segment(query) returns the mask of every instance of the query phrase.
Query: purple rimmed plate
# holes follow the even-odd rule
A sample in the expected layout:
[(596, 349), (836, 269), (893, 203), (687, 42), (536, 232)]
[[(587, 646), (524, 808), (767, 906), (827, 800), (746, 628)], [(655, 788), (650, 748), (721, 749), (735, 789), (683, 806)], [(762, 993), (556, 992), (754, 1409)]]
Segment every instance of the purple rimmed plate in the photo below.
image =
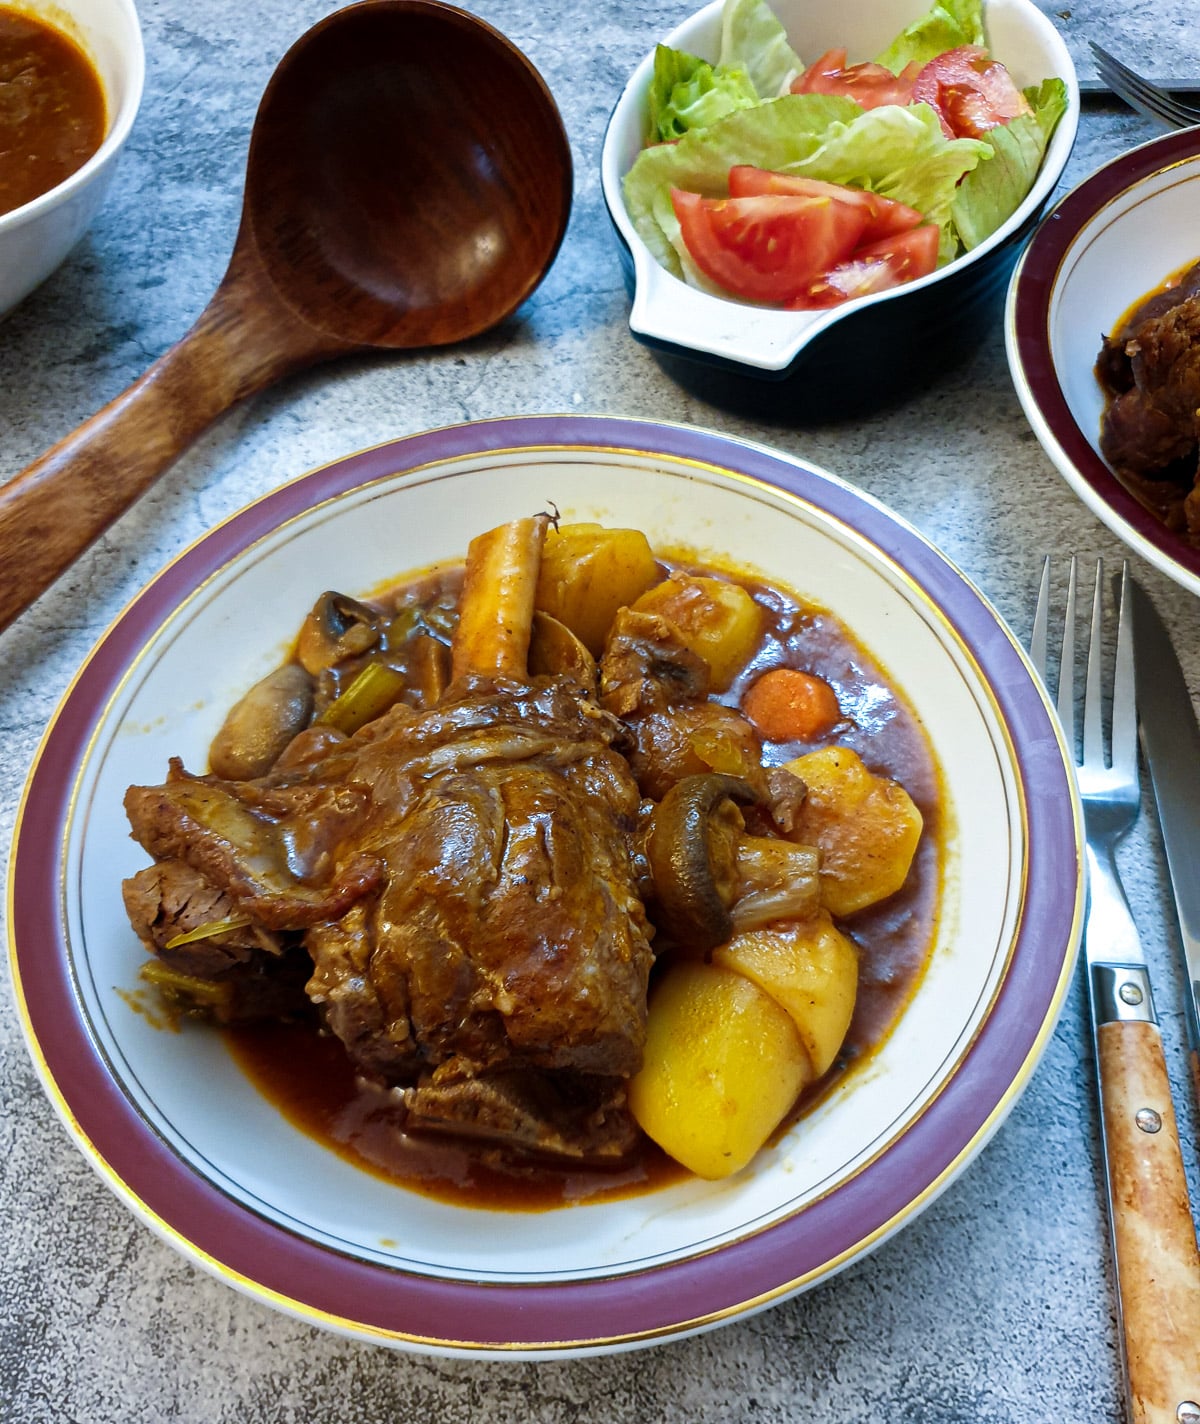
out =
[(1100, 453), (1099, 438), (1105, 399), (1092, 371), (1104, 336), (1113, 330), (1119, 318), (1137, 301), (1186, 264), (1200, 259), (1200, 129), (1192, 128), (1151, 141), (1104, 165), (1070, 192), (1043, 221), (1013, 272), (1006, 305), (1006, 342), (1009, 366), (1018, 398), (1043, 449), (1075, 493), (1118, 536), (1152, 564), (1195, 593), (1200, 593), (1200, 551), (1169, 529), (1124, 486)]
[[(27, 783), (10, 867), (11, 960), (21, 1018), (42, 1082), (76, 1143), (121, 1199), (185, 1255), (237, 1288), (305, 1320), (378, 1343), (445, 1354), (533, 1358), (631, 1348), (721, 1324), (823, 1281), (907, 1222), (962, 1169), (1011, 1109), (1054, 1029), (1078, 946), (1082, 893), (1079, 808), (1055, 720), (1022, 652), (994, 610), (940, 553), (882, 506), (821, 470), (763, 447), (690, 428), (590, 417), (530, 417), (451, 427), (363, 451), (292, 482), (220, 525), (172, 563), (134, 600), (92, 652), (48, 729)], [(124, 921), (119, 882), (145, 861), (128, 837), (120, 802), (127, 783), (157, 778), (172, 753), (198, 767), (226, 706), (280, 659), (312, 597), (326, 586), (358, 591), (464, 550), (474, 533), (551, 501), (568, 517), (642, 527), (654, 541), (721, 553), (831, 608), (875, 651), (928, 730), (942, 767), (948, 814), (942, 911), (930, 965), (886, 1045), (742, 1174), (719, 1184), (690, 1179), (644, 1195), (528, 1214), (456, 1207), (361, 1172), (289, 1125), (240, 1073), (218, 1037), (203, 1030), (163, 1033), (129, 1003), (144, 954)]]

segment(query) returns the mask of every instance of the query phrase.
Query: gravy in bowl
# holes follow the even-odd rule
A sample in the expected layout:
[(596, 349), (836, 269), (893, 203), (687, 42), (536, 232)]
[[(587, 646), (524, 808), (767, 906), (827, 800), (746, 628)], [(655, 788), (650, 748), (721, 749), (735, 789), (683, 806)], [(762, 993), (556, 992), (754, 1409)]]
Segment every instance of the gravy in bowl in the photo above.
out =
[(97, 71), (79, 46), (65, 33), (41, 19), (16, 8), (0, 5), (0, 215), (21, 207), (54, 188), (80, 168), (100, 148), (106, 129), (106, 99)]

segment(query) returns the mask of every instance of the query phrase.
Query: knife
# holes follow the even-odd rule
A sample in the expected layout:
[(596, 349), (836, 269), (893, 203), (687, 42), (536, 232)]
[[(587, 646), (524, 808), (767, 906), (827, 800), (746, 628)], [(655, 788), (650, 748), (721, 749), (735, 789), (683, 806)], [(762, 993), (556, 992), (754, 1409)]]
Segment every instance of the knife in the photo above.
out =
[[(1110, 838), (1099, 833), (1105, 822), (1106, 803), (1093, 760), (1084, 817), (1089, 816), (1087, 850), (1089, 900), (1083, 940), (1095, 1041), (1118, 1313), (1123, 1341), (1129, 1424), (1196, 1424), (1200, 1419), (1200, 1257), (1150, 975), (1122, 887)], [(1118, 684), (1132, 671), (1139, 702), (1148, 665), (1137, 646), (1143, 633), (1135, 614), (1141, 601), (1126, 567), (1122, 578), (1116, 655)], [(1097, 641), (1100, 589), (1098, 571), (1088, 676), (1099, 662)], [(1065, 728), (1071, 725), (1072, 711), (1060, 709)], [(1114, 722), (1127, 715), (1114, 705)], [(1068, 654), (1069, 623), (1062, 658)]]
[(1142, 747), (1152, 782), (1179, 926), (1187, 978), (1186, 1011), (1189, 1054), (1194, 1090), (1200, 1104), (1200, 731), (1180, 664), (1164, 624), (1149, 597), (1131, 580), (1133, 595), (1135, 670)]

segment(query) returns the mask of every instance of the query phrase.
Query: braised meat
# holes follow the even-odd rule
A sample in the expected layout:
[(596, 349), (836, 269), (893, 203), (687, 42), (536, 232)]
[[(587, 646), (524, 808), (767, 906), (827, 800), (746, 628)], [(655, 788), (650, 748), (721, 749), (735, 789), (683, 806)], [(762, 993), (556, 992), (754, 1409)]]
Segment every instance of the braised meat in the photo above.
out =
[(621, 608), (614, 619), (600, 665), (601, 703), (620, 717), (667, 707), (682, 702), (706, 697), (711, 677), (705, 661), (686, 646), (679, 629), (663, 616)]
[(346, 835), (364, 820), (371, 799), (365, 788), (314, 781), (280, 785), (269, 781), (230, 782), (188, 774), (177, 759), (172, 759), (167, 782), (159, 786), (128, 788), (124, 802), (134, 838), (158, 861), (183, 862), (231, 900), (238, 911), (270, 930), (299, 930), (341, 915), (379, 883), (383, 870), (377, 858), (359, 852)]
[[(309, 1007), (304, 987), (312, 966), (296, 936), (279, 935), (251, 923), (237, 909), (230, 895), (181, 860), (166, 860), (150, 865), (123, 883), (123, 897), (129, 920), (146, 947), (156, 956), (149, 978), (183, 1012), (200, 1012), (219, 1023), (232, 1024), (294, 1015)], [(216, 933), (203, 932), (219, 925), (227, 926)], [(199, 939), (188, 938), (195, 931), (203, 931)]]
[(350, 779), (373, 787), (373, 804), (359, 841), (388, 866), (379, 895), (363, 911), (370, 964), (364, 981), (337, 923), (314, 932), (308, 942), (316, 966), (310, 991), (357, 1062), (383, 1077), (460, 1056), (480, 1068), (508, 1062), (612, 1075), (633, 1073), (640, 1062), (650, 961), (649, 931), (633, 879), (631, 849), (638, 807), (637, 789), (622, 757), (611, 748), (620, 727), (570, 684), (550, 678), (525, 685), (480, 680), (390, 735), (383, 727), (358, 751)]
[(640, 798), (626, 762), (613, 748), (620, 726), (566, 680), (547, 678), (527, 683), (468, 678), (428, 713), (397, 706), (314, 764), (241, 784), (189, 776), (177, 766), (163, 787), (131, 788), (125, 801), (135, 837), (154, 856), (183, 862), (257, 923), (281, 930), (303, 930), (314, 967), (308, 992), (361, 1070), (385, 1082), (411, 1082), (424, 1069), (459, 1058), (479, 1072), (504, 1064), (626, 1077), (640, 1065), (650, 953), (648, 924), (633, 880), (631, 844)]
[(1105, 339), (1094, 373), (1110, 399), (1101, 425), (1101, 450), (1108, 462), (1134, 493), (1172, 528), (1200, 547), (1200, 521), (1194, 496), (1200, 440), (1200, 266), (1197, 262), (1176, 285), (1157, 292), (1137, 307), (1118, 332)]
[(1134, 386), (1133, 355), (1126, 349), (1140, 326), (1163, 317), (1176, 306), (1200, 295), (1200, 261), (1187, 270), (1176, 285), (1161, 288), (1136, 305), (1116, 331), (1104, 338), (1096, 366), (1096, 375), (1101, 385), (1109, 394), (1118, 395)]
[(533, 1156), (567, 1159), (595, 1166), (618, 1163), (629, 1157), (636, 1146), (638, 1131), (627, 1107), (626, 1081), (575, 1074), (501, 1070), (482, 1076), (460, 1072), (453, 1062), (433, 1071), (417, 1087), (402, 1090), (409, 1130), (446, 1134), (511, 1151), (513, 1147)]

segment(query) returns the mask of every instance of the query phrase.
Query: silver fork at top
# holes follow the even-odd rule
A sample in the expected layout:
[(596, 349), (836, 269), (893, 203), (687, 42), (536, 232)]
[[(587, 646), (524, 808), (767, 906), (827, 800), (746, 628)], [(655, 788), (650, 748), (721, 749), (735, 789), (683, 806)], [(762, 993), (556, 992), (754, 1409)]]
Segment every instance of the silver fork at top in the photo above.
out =
[[(1071, 559), (1056, 702), (1065, 742), (1075, 765), (1084, 819), (1089, 892), (1083, 939), (1099, 1091), (1112, 1246), (1122, 1330), (1129, 1418), (1136, 1424), (1192, 1424), (1200, 1419), (1200, 1262), (1165, 1060), (1146, 961), (1119, 875), (1115, 850), (1136, 820), (1140, 806), (1133, 632), (1127, 566), (1123, 566), (1112, 694), (1111, 749), (1106, 757), (1103, 706), (1103, 579), (1097, 564), (1086, 660), (1081, 757), (1076, 744), (1074, 687), (1077, 562)], [(1031, 642), (1031, 659), (1046, 682), (1051, 567), (1048, 559), (1042, 573)]]
[[(1140, 808), (1136, 704), (1131, 621), (1123, 584), (1129, 573), (1124, 567), (1113, 686), (1111, 752), (1106, 758), (1103, 718), (1103, 607), (1101, 565), (1097, 565), (1086, 667), (1083, 714), (1082, 759), (1078, 758), (1075, 709), (1075, 632), (1077, 616), (1077, 560), (1071, 559), (1064, 617), (1056, 708), (1068, 747), (1076, 757), (1076, 776), (1085, 817), (1090, 892), (1089, 931), (1104, 936), (1109, 952), (1130, 941), (1137, 949), (1137, 934), (1116, 867), (1116, 847), (1135, 822)], [(1044, 682), (1047, 678), (1050, 560), (1045, 561), (1035, 614), (1030, 653)]]
[(1112, 91), (1132, 107), (1145, 115), (1173, 128), (1184, 128), (1200, 124), (1200, 107), (1184, 102), (1164, 88), (1151, 82), (1131, 69), (1092, 41), (1090, 47), (1095, 58), (1099, 75)]

